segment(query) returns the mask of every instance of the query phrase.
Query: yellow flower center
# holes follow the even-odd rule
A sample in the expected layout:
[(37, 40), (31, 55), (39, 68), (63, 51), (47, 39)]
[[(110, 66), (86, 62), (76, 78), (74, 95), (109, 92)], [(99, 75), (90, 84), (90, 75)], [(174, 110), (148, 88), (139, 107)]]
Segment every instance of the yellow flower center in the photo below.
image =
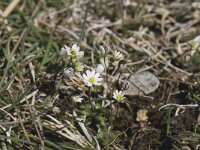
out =
[(122, 102), (123, 97), (121, 95), (117, 95), (116, 98), (116, 100), (120, 102), (121, 100)]
[(95, 80), (95, 78), (94, 77), (90, 77), (88, 80), (89, 83), (94, 84)]
[(76, 50), (75, 51), (72, 47), (70, 50), (70, 51), (72, 55), (72, 56), (76, 56), (77, 55)]

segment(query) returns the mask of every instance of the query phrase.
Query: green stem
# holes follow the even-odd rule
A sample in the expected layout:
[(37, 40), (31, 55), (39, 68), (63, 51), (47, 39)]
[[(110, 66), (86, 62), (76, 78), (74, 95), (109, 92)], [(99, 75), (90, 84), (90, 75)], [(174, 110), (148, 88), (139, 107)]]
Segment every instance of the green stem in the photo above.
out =
[(116, 117), (115, 115), (116, 120), (119, 112), (119, 103), (115, 104), (117, 105), (116, 108), (117, 106), (116, 110), (117, 108)]
[[(106, 74), (106, 82), (108, 88), (108, 68), (106, 64), (105, 55), (104, 58), (104, 62)], [(108, 94), (106, 90), (106, 96)]]
[(95, 108), (92, 103), (91, 98), (91, 87), (89, 87), (89, 100), (91, 107), (92, 110), (95, 110)]

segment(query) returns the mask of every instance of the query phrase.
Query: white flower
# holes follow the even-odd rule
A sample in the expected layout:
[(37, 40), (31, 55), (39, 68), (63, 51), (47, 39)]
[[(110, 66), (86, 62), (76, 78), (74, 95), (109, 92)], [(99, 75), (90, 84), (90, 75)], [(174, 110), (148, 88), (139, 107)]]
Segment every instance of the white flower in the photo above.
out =
[(101, 64), (99, 64), (96, 69), (96, 72), (101, 74), (102, 72), (103, 74), (104, 68), (102, 64)]
[(80, 51), (80, 47), (76, 44), (73, 44), (71, 48), (65, 45), (63, 46), (65, 47), (61, 48), (61, 55), (64, 55), (65, 53), (70, 56), (74, 58), (77, 57), (75, 58), (80, 58), (84, 56), (84, 52), (82, 51)]
[(64, 76), (68, 77), (73, 75), (74, 73), (74, 69), (70, 67), (71, 68), (65, 68), (64, 71)]
[(75, 71), (80, 72), (81, 70), (82, 72), (84, 67), (83, 63), (80, 62), (76, 60), (72, 60), (72, 63), (74, 67)]
[(83, 98), (79, 96), (72, 96), (72, 100), (76, 103), (81, 103), (83, 100)]
[(113, 94), (113, 98), (119, 102), (120, 102), (124, 101), (122, 100), (125, 99), (123, 91), (120, 91), (116, 90)]
[(99, 78), (100, 74), (101, 73), (95, 73), (95, 70), (89, 71), (91, 70), (87, 70), (85, 75), (84, 73), (83, 76), (83, 80), (86, 85), (90, 87), (92, 87), (94, 85), (101, 85), (102, 78)]
[(122, 53), (117, 51), (114, 52), (113, 60), (116, 61), (122, 60), (124, 57)]

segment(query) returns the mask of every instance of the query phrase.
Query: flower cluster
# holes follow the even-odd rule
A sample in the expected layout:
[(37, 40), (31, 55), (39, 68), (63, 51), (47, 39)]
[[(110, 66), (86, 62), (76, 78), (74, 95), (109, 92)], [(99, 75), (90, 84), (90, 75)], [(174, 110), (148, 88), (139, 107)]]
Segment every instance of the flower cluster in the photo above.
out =
[[(64, 74), (67, 76), (69, 76), (73, 75), (73, 72), (80, 72), (84, 71), (84, 67), (83, 63), (81, 63), (79, 59), (83, 57), (84, 56), (84, 52), (82, 51), (80, 51), (80, 47), (76, 44), (72, 45), (72, 47), (69, 47), (65, 45), (61, 49), (60, 55), (66, 55), (70, 57), (71, 59), (72, 67), (69, 67), (64, 70)], [(83, 82), (89, 87), (91, 87), (95, 85), (101, 85), (102, 78), (100, 78), (101, 73), (103, 73), (104, 69), (103, 65), (99, 64), (96, 69), (96, 72), (95, 70), (89, 71), (91, 70), (86, 70), (86, 74), (83, 74), (82, 77)]]
[[(75, 76), (77, 75), (76, 72), (78, 72), (78, 77), (83, 84), (79, 86), (81, 87), (84, 85), (85, 88), (81, 88), (81, 90), (89, 88), (94, 88), (97, 86), (98, 86), (102, 85), (103, 79), (103, 74), (106, 65), (99, 64), (94, 68), (85, 70), (84, 68), (86, 68), (82, 62), (80, 60), (84, 55), (84, 51), (81, 51), (79, 46), (77, 44), (73, 44), (72, 47), (67, 46), (65, 45), (61, 48), (60, 55), (63, 56), (67, 56), (68, 60), (68, 67), (63, 70), (65, 77)], [(113, 60), (114, 63), (118, 62), (123, 59), (124, 59), (124, 57), (122, 53), (116, 50), (110, 58), (112, 58), (109, 60)], [(123, 91), (120, 91), (116, 90), (113, 94), (113, 98), (118, 102), (123, 102), (123, 101), (125, 98)], [(83, 100), (84, 99), (80, 96), (72, 96), (72, 100), (76, 103), (81, 103)], [(103, 46), (100, 46), (101, 54), (102, 57), (107, 57), (107, 52)], [(106, 76), (107, 78), (107, 74), (106, 72)]]
[(84, 55), (84, 51), (80, 51), (80, 47), (76, 44), (73, 44), (72, 47), (69, 47), (65, 45), (61, 48), (60, 55), (62, 56), (66, 56), (66, 55), (71, 59), (68, 59), (72, 61), (68, 63), (70, 63), (73, 65), (70, 67), (65, 68), (64, 71), (64, 75), (67, 76), (71, 76), (75, 73), (73, 72), (78, 72), (83, 71), (84, 66), (80, 61), (80, 57), (81, 59)]

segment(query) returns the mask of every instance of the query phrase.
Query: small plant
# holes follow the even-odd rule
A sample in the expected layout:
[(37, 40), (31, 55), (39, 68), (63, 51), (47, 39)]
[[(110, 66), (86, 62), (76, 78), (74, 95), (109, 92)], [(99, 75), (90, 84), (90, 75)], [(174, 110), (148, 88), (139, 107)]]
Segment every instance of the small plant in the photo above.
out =
[[(107, 62), (103, 61), (102, 60), (103, 64), (93, 64), (97, 67), (95, 68), (93, 67), (88, 65), (81, 62), (81, 58), (84, 56), (84, 52), (80, 51), (80, 47), (73, 43), (72, 47), (71, 47), (64, 45), (61, 49), (60, 54), (64, 60), (68, 60), (66, 65), (67, 67), (63, 69), (64, 74), (64, 78), (76, 77), (80, 84), (77, 87), (77, 84), (74, 84), (78, 91), (80, 91), (84, 92), (86, 97), (90, 96), (86, 94), (88, 90), (91, 95), (91, 89), (93, 92), (98, 89), (96, 88), (101, 89), (97, 91), (100, 93), (104, 93), (105, 91), (103, 84), (109, 86), (106, 92), (108, 94), (103, 98), (105, 99), (110, 98), (108, 99), (112, 100), (111, 94), (113, 93), (113, 98), (118, 102), (122, 102), (125, 98), (123, 91), (118, 91), (117, 89), (114, 93), (113, 92), (116, 87), (115, 87), (117, 80), (110, 80), (111, 76), (110, 71), (112, 74), (111, 70), (116, 70), (117, 67), (119, 63), (123, 58), (123, 54), (121, 52), (115, 51), (114, 54), (110, 54), (105, 52), (105, 49), (102, 45), (100, 49), (101, 52), (99, 56), (100, 59), (107, 60)], [(109, 64), (107, 65), (112, 67), (107, 67), (106, 63), (108, 63)], [(78, 102), (82, 102), (79, 99)]]

